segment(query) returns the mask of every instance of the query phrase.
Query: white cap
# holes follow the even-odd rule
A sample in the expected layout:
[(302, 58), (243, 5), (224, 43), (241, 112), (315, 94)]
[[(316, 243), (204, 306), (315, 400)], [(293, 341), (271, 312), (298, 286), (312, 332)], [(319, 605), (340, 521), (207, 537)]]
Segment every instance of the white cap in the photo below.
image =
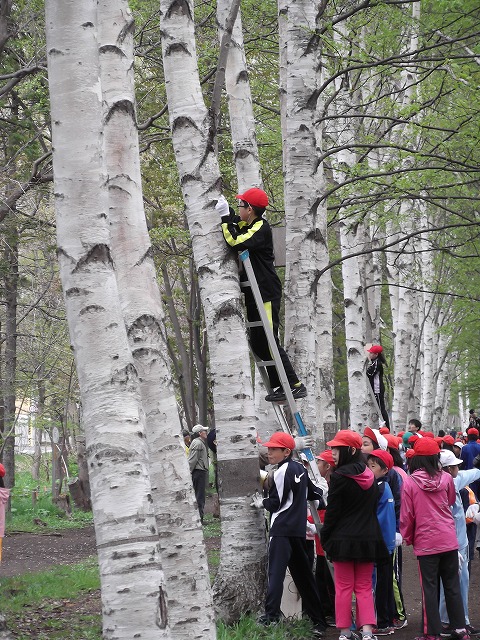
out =
[(442, 449), (440, 452), (440, 460), (442, 467), (451, 466), (457, 466), (463, 463), (463, 461), (455, 456), (453, 452), (448, 450)]
[(455, 441), (453, 445), (453, 446), (460, 447), (458, 448), (462, 449), (464, 445), (465, 446), (463, 442), (459, 441)]
[(195, 434), (199, 433), (202, 431), (207, 431), (207, 428), (200, 424), (196, 424), (192, 429), (192, 433)]

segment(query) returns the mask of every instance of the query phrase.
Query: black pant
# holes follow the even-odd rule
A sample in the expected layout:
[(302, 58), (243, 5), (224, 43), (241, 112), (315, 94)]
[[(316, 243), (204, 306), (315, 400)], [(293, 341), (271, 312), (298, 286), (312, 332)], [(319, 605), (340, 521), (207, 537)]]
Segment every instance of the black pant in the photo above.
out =
[(376, 566), (375, 604), (377, 617), (377, 628), (391, 627), (393, 625), (394, 613), (393, 578), (393, 554), (389, 554), (389, 560)]
[[(280, 299), (270, 301), (271, 306), (272, 328), (275, 339), (290, 387), (292, 387), (299, 382), (298, 378), (295, 372), (287, 354), (279, 342), (278, 334), (279, 326), (279, 321)], [(249, 328), (249, 341), (252, 349), (260, 360), (268, 361), (273, 359), (270, 351), (266, 334), (262, 326)], [(266, 370), (270, 383), (272, 389), (279, 387), (281, 383), (275, 366), (268, 366)], [(260, 315), (255, 304), (246, 304), (247, 319), (251, 322), (260, 320)]]
[(291, 537), (275, 536), (270, 539), (269, 546), (268, 587), (265, 608), (265, 615), (271, 619), (278, 619), (281, 614), (281, 602), (283, 591), (283, 585), (287, 566), (302, 599), (302, 609), (315, 625), (326, 628), (326, 624), (321, 603), (308, 557), (305, 538), (297, 537)]
[(439, 583), (441, 578), (444, 588), (446, 605), (450, 623), (454, 629), (465, 629), (465, 619), (463, 603), (461, 595), (458, 571), (459, 565), (458, 550), (447, 552), (417, 557), (419, 566), (423, 605), (422, 628), (424, 635), (440, 635), (442, 628), (439, 611)]
[(388, 412), (387, 412), (385, 404), (384, 395), (383, 393), (374, 393), (377, 403), (384, 421), (385, 421), (385, 427), (390, 428)]
[(205, 504), (206, 483), (207, 477), (207, 471), (199, 469), (194, 469), (192, 473), (192, 481), (198, 508), (201, 522), (203, 523), (204, 510)]
[(317, 588), (319, 593), (320, 599), (322, 603), (323, 611), (326, 616), (335, 617), (335, 587), (332, 575), (325, 556), (321, 556), (317, 555), (316, 560), (315, 576)]

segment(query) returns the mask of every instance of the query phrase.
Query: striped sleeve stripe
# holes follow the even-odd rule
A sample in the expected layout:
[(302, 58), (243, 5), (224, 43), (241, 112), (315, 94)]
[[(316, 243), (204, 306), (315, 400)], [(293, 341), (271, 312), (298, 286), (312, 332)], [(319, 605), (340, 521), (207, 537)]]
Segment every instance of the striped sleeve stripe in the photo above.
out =
[(247, 233), (244, 233), (236, 238), (231, 234), (228, 227), (228, 223), (222, 223), (222, 226), (225, 239), (228, 244), (233, 247), (239, 244), (241, 244), (253, 237), (256, 232), (261, 228), (263, 224), (263, 220), (259, 220), (254, 223)]

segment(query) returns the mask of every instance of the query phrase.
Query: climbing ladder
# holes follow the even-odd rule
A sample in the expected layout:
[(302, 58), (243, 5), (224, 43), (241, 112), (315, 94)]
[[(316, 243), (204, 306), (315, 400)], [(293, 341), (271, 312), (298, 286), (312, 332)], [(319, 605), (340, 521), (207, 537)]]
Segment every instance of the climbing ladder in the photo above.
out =
[[(284, 391), (286, 399), (284, 403), (276, 402), (272, 403), (278, 421), (283, 431), (293, 436), (292, 429), (284, 411), (284, 405), (288, 407), (298, 435), (303, 436), (309, 435), (296, 405), (283, 365), (273, 331), (266, 313), (264, 305), (251, 263), (248, 249), (240, 253), (240, 255), (248, 280), (241, 283), (241, 287), (250, 287), (260, 316), (260, 320), (246, 323), (248, 327), (263, 326), (273, 359), (268, 361), (261, 360), (253, 353), (257, 367), (261, 375), (266, 388), (270, 393), (271, 390), (266, 370), (266, 366), (275, 366)], [(317, 485), (321, 484), (321, 477), (317, 467), (314, 454), (310, 448), (301, 450), (308, 460), (308, 473), (312, 481)], [(310, 510), (318, 531), (321, 526), (316, 508), (310, 503)], [(294, 456), (299, 459), (298, 450), (294, 450)]]

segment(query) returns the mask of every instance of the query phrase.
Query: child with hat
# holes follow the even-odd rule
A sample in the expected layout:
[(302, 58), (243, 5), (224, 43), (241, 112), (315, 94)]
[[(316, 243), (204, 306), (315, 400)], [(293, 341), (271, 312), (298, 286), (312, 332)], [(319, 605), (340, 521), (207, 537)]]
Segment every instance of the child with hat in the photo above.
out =
[(306, 542), (307, 500), (318, 500), (323, 507), (323, 491), (312, 483), (303, 465), (292, 459), (292, 453), (295, 447), (295, 440), (290, 434), (282, 432), (275, 432), (268, 442), (262, 444), (268, 448), (268, 458), (269, 464), (278, 466), (267, 489), (268, 495), (264, 498), (253, 499), (252, 506), (264, 507), (271, 515), (270, 523), (268, 557), (268, 583), (264, 614), (258, 619), (259, 623), (265, 626), (278, 623), (281, 619), (281, 602), (287, 566), (302, 599), (303, 610), (311, 620), (314, 626), (314, 637), (322, 637), (326, 629), (326, 625), (318, 592), (307, 554)]
[(331, 476), (328, 502), (321, 537), (322, 546), (334, 566), (336, 626), (340, 631), (339, 640), (345, 640), (352, 637), (351, 624), (351, 605), (353, 592), (356, 596), (356, 625), (365, 640), (370, 640), (374, 637), (372, 631), (376, 623), (376, 617), (372, 589), (372, 577), (374, 562), (388, 559), (388, 553), (376, 515), (378, 491), (373, 472), (366, 466), (361, 450), (363, 440), (359, 434), (349, 430), (342, 430), (326, 445), (332, 448), (332, 455), (337, 467)]
[[(299, 380), (288, 356), (279, 341), (278, 334), (280, 323), (280, 311), (282, 292), (282, 285), (276, 271), (271, 227), (263, 214), (269, 202), (267, 194), (261, 189), (254, 187), (235, 197), (239, 200), (239, 215), (230, 209), (224, 195), (220, 196), (215, 208), (221, 217), (221, 227), (224, 238), (228, 246), (240, 252), (248, 249), (251, 264), (270, 323), (290, 387), (295, 400), (306, 397), (307, 391), (305, 387)], [(262, 326), (249, 327), (249, 340), (252, 349), (259, 359), (267, 362), (272, 359), (266, 334)], [(266, 370), (272, 391), (265, 397), (268, 402), (284, 402), (286, 398), (277, 370), (275, 366), (267, 366)], [(246, 286), (243, 290), (245, 297), (246, 314), (249, 322), (257, 322), (261, 318), (251, 288)], [(243, 269), (239, 277), (241, 281), (249, 280)]]
[(10, 490), (4, 487), (4, 477), (6, 472), (3, 464), (0, 464), (0, 564), (2, 559), (2, 545), (5, 532), (5, 520), (6, 506), (7, 506), (10, 494)]
[(389, 559), (382, 563), (377, 563), (376, 568), (375, 601), (377, 616), (377, 625), (374, 631), (375, 635), (390, 635), (394, 630), (395, 608), (392, 577), (393, 573), (393, 555), (397, 545), (401, 544), (401, 536), (396, 531), (396, 523), (394, 501), (392, 492), (385, 478), (389, 470), (393, 468), (393, 457), (389, 452), (378, 449), (368, 454), (367, 464), (374, 474), (379, 491), (379, 498), (377, 508), (377, 516), (385, 543), (389, 553)]
[(386, 362), (383, 352), (383, 346), (374, 344), (372, 345), (366, 345), (365, 350), (370, 363), (366, 370), (366, 374), (373, 391), (377, 404), (387, 428), (389, 431), (389, 418), (385, 403), (385, 388), (383, 380), (383, 368)]
[(400, 531), (406, 544), (412, 545), (418, 561), (422, 594), (422, 640), (434, 640), (440, 635), (442, 628), (438, 605), (439, 597), (439, 581), (442, 580), (453, 633), (449, 636), (454, 640), (468, 640), (469, 636), (466, 630), (464, 610), (460, 591), (459, 574), (458, 543), (451, 508), (456, 501), (455, 488), (452, 476), (441, 471), (439, 458), (440, 448), (433, 438), (419, 438), (414, 445), (414, 454), (409, 461), (410, 476), (403, 483), (400, 522)]
[[(468, 502), (468, 493), (465, 489), (470, 483), (480, 479), (480, 468), (475, 468), (468, 470), (458, 470), (463, 461), (456, 457), (452, 450), (441, 449), (440, 454), (440, 462), (443, 470), (452, 476), (456, 495), (455, 502), (451, 509), (455, 523), (455, 527), (458, 544), (459, 562), (460, 589), (465, 615), (466, 629), (470, 635), (475, 635), (480, 632), (470, 624), (468, 609), (469, 575), (468, 561), (470, 553), (464, 506), (461, 493), (466, 492)], [(449, 627), (445, 598), (442, 586), (440, 597), (440, 613), (442, 624), (447, 632), (453, 631)], [(472, 554), (475, 539), (474, 535), (472, 547)]]
[[(332, 570), (328, 562), (318, 534), (315, 537), (316, 562), (315, 567), (315, 578), (327, 624), (330, 626), (335, 626), (335, 588), (332, 574)], [(328, 449), (316, 456), (318, 470), (329, 486), (331, 475), (335, 469), (335, 463), (331, 450)], [(325, 508), (318, 510), (320, 520), (323, 524), (325, 516)], [(309, 516), (309, 522), (313, 523), (313, 518)]]

